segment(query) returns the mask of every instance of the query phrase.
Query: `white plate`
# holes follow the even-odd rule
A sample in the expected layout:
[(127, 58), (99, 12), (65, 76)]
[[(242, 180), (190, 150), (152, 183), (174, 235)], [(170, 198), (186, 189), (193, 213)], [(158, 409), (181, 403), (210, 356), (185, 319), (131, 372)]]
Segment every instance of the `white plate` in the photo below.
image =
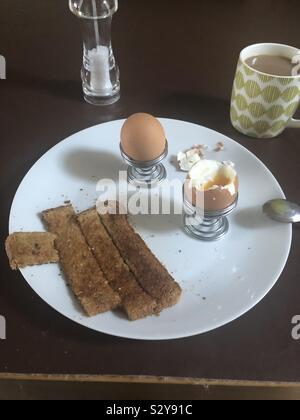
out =
[[(158, 317), (153, 316), (137, 322), (130, 322), (118, 314), (111, 312), (91, 318), (84, 315), (60, 275), (57, 264), (24, 269), (22, 273), (27, 282), (42, 299), (59, 312), (75, 322), (97, 331), (126, 338), (159, 340), (192, 336), (209, 331), (235, 320), (255, 306), (271, 289), (279, 277), (286, 263), (290, 250), (292, 235), (292, 226), (278, 224), (264, 217), (261, 210), (262, 203), (270, 199), (284, 197), (282, 190), (270, 171), (250, 152), (234, 141), (216, 132), (194, 124), (167, 119), (160, 119), (166, 130), (171, 154), (166, 162), (169, 178), (185, 177), (184, 173), (178, 173), (170, 161), (171, 156), (195, 144), (206, 144), (213, 147), (220, 141), (225, 143), (225, 151), (211, 154), (215, 159), (235, 161), (241, 184), (239, 208), (230, 218), (231, 228), (227, 238), (215, 243), (203, 243), (186, 236), (182, 230), (182, 216), (138, 216), (132, 218), (132, 223), (153, 251), (181, 285), (184, 292), (180, 303), (175, 307), (165, 311)], [(99, 178), (117, 178), (119, 169), (125, 168), (119, 156), (119, 134), (123, 121), (114, 121), (82, 131), (61, 142), (42, 157), (28, 173), (19, 187), (12, 206), (9, 229), (11, 233), (17, 231), (38, 231), (44, 229), (38, 216), (40, 211), (63, 204), (65, 200), (71, 200), (78, 211), (88, 209), (97, 197), (96, 183)]]

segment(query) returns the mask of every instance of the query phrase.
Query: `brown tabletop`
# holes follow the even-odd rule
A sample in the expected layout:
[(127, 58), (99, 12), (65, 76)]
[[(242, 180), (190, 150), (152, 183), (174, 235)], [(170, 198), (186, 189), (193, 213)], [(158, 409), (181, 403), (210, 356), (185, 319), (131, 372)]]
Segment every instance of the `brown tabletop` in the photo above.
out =
[[(0, 8), (0, 53), (7, 58), (7, 80), (0, 82), (1, 99), (0, 106), (1, 138), (0, 144), (1, 236), (3, 241), (7, 233), (9, 211), (14, 194), (23, 177), (35, 161), (52, 146), (71, 134), (98, 123), (125, 117), (136, 111), (146, 111), (162, 117), (176, 118), (201, 124), (228, 135), (255, 153), (273, 172), (292, 201), (300, 202), (300, 131), (289, 129), (278, 139), (267, 141), (250, 140), (234, 131), (229, 122), (229, 99), (234, 72), (239, 51), (246, 45), (263, 41), (274, 41), (293, 45), (299, 43), (299, 26), (300, 4), (297, 0), (229, 0), (225, 1), (192, 0), (188, 1), (176, 0), (120, 0), (120, 8), (113, 25), (113, 40), (122, 78), (122, 100), (115, 105), (104, 109), (91, 106), (83, 102), (79, 72), (81, 61), (81, 38), (77, 20), (69, 12), (66, 1), (2, 0)], [(0, 372), (25, 373), (121, 375), (139, 375), (248, 380), (300, 381), (300, 341), (294, 341), (291, 336), (291, 320), (294, 315), (300, 314), (300, 265), (299, 261), (300, 229), (295, 226), (292, 251), (287, 265), (278, 283), (264, 300), (246, 315), (227, 326), (200, 336), (175, 341), (155, 342), (130, 341), (96, 333), (75, 324), (57, 313), (35, 295), (19, 273), (10, 271), (3, 246), (0, 255), (0, 313), (7, 319), (7, 341), (0, 341)]]

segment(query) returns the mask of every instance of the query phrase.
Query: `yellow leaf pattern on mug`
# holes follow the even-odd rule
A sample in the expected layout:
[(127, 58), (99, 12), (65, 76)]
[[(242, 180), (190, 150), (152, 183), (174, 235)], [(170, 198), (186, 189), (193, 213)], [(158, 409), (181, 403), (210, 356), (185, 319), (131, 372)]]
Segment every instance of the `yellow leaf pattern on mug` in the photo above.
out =
[(266, 114), (270, 119), (275, 120), (282, 116), (284, 114), (285, 110), (283, 106), (279, 105), (274, 105), (268, 110)]
[(236, 104), (239, 110), (242, 111), (247, 109), (248, 108), (248, 104), (245, 98), (241, 95), (237, 95), (236, 98)]
[(295, 99), (296, 96), (299, 95), (299, 88), (295, 86), (294, 86), (287, 89), (283, 92), (282, 98), (287, 102), (288, 102)]
[(254, 102), (249, 105), (249, 111), (251, 115), (255, 118), (259, 118), (263, 116), (264, 115), (266, 111), (264, 107), (261, 103), (257, 102)]
[(290, 84), (293, 80), (293, 78), (283, 78), (279, 79), (279, 82), (284, 86), (286, 86)]
[(238, 89), (242, 89), (244, 86), (244, 78), (241, 72), (238, 71), (236, 77), (236, 88)]
[(261, 134), (267, 131), (270, 127), (270, 125), (265, 121), (259, 121), (257, 122), (256, 122), (254, 126), (257, 132)]
[(245, 90), (248, 96), (252, 99), (257, 97), (261, 94), (261, 90), (259, 86), (255, 81), (249, 80), (248, 80), (245, 85)]
[(294, 115), (299, 105), (298, 101), (292, 103), (286, 108), (285, 113), (286, 116), (291, 117)]
[(239, 121), (241, 125), (244, 129), (248, 129), (249, 128), (253, 125), (251, 119), (248, 117), (244, 115), (243, 115), (239, 117)]
[(263, 90), (262, 95), (265, 101), (271, 104), (279, 99), (281, 95), (281, 92), (279, 88), (272, 86), (268, 86)]
[(276, 122), (272, 125), (271, 130), (273, 133), (277, 133), (277, 135), (281, 133), (280, 132), (284, 127), (285, 129), (286, 123), (286, 121), (280, 120)]
[(235, 101), (236, 99), (236, 98), (237, 94), (236, 96), (236, 91), (234, 87), (233, 86), (232, 95), (232, 101)]
[(234, 106), (232, 104), (231, 111), (231, 118), (232, 122), (236, 122), (238, 119), (238, 114)]
[(261, 82), (266, 83), (268, 83), (274, 80), (274, 78), (275, 77), (266, 75), (262, 74), (259, 74), (258, 72), (258, 78), (259, 78)]

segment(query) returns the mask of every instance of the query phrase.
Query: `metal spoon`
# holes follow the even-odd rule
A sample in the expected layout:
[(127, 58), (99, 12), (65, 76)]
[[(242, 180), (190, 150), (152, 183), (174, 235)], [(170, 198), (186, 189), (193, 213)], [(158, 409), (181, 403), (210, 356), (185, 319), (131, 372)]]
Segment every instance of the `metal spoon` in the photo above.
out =
[(275, 199), (277, 200), (272, 200), (268, 202), (263, 206), (263, 210), (266, 215), (272, 219), (279, 222), (284, 223), (295, 223), (300, 222), (300, 206), (297, 205), (286, 200), (280, 199)]

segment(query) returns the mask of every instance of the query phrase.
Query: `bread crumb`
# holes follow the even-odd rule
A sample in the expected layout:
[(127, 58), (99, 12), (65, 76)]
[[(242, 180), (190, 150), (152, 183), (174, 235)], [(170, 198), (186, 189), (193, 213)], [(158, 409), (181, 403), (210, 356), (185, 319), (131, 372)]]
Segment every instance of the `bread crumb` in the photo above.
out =
[(224, 147), (224, 143), (220, 142), (218, 142), (215, 149), (215, 152), (219, 152), (224, 150), (225, 146)]

